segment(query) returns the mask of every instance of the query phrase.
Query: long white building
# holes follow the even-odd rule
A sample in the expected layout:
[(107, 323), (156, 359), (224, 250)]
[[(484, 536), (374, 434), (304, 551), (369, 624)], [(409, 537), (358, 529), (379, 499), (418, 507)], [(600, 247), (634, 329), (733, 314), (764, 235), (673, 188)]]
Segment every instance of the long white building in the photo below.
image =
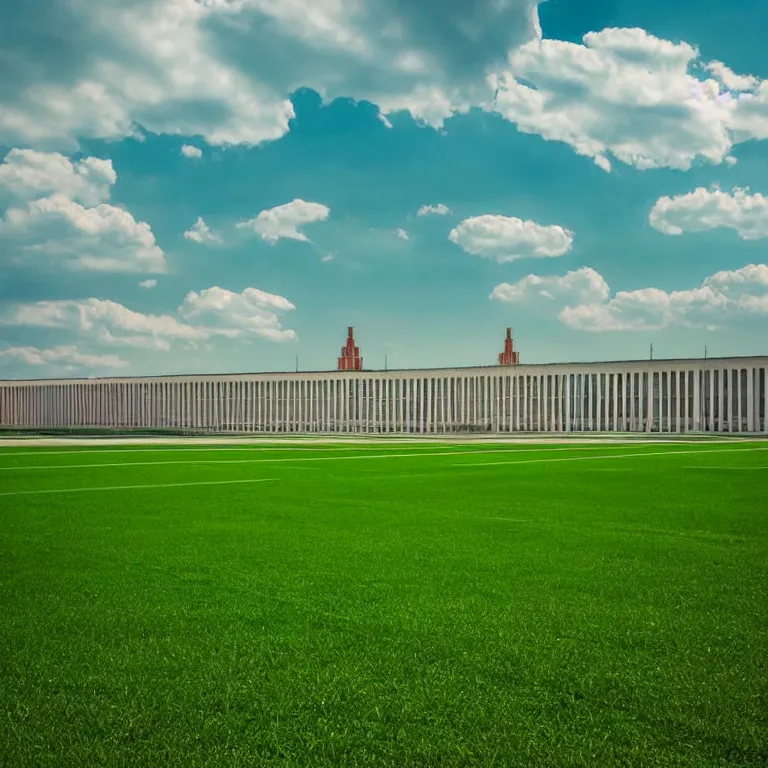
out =
[(542, 431), (551, 432), (611, 431), (681, 433), (692, 432), (767, 433), (766, 392), (768, 357), (734, 358), (637, 361), (605, 363), (524, 365), (420, 370), (314, 372), (81, 379), (0, 381), (0, 427), (23, 428), (168, 428), (207, 432), (310, 432), (415, 433), (481, 432), (494, 433)]

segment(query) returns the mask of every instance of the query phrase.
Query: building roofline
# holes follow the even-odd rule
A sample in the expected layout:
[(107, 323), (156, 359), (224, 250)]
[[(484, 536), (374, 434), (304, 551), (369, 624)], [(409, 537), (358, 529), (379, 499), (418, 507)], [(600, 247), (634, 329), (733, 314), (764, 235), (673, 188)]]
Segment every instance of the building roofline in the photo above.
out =
[(468, 366), (450, 366), (426, 368), (339, 370), (260, 371), (260, 372), (249, 371), (218, 373), (185, 373), (138, 375), (112, 375), (93, 377), (35, 378), (21, 379), (0, 379), (0, 384), (9, 383), (16, 384), (54, 382), (93, 382), (118, 380), (125, 381), (143, 379), (219, 378), (257, 376), (284, 377), (291, 378), (303, 375), (326, 375), (364, 377), (365, 374), (422, 374), (430, 372), (486, 370), (511, 371), (520, 368), (528, 369), (535, 368), (598, 366), (633, 366), (645, 364), (659, 365), (664, 364), (702, 364), (707, 365), (727, 361), (753, 361), (764, 360), (768, 367), (768, 355), (746, 355), (731, 357), (682, 358), (669, 358), (605, 361), (581, 361), (538, 363), (521, 363), (513, 365), (501, 365), (495, 364)]

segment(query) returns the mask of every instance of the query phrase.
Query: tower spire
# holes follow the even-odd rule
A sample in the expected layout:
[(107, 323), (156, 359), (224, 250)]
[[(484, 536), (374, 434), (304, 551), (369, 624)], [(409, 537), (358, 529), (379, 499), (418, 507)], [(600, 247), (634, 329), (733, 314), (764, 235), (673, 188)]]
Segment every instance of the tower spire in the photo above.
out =
[(341, 356), (339, 357), (337, 366), (338, 370), (362, 370), (363, 359), (360, 355), (359, 347), (355, 345), (354, 334), (354, 328), (350, 326), (347, 329), (348, 333), (346, 343), (341, 349)]
[(512, 336), (512, 328), (507, 326), (504, 347), (504, 351), (498, 355), (498, 365), (503, 366), (515, 365), (519, 364), (519, 352), (514, 350), (514, 342)]

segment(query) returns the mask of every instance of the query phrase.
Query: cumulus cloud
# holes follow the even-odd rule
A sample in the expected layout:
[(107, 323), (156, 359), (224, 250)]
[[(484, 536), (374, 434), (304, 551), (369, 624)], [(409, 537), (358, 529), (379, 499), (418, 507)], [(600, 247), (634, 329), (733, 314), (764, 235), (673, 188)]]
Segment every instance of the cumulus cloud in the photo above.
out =
[[(290, 102), (266, 83), (252, 78), (228, 61), (208, 27), (215, 16), (230, 16), (235, 4), (189, 0), (149, 0), (140, 3), (108, 0), (96, 4), (79, 0), (57, 3), (53, 11), (49, 0), (31, 0), (3, 26), (0, 43), (15, 77), (4, 84), (2, 96), (5, 107), (0, 113), (0, 142), (76, 147), (78, 138), (120, 139), (129, 136), (141, 137), (142, 129), (158, 133), (200, 135), (212, 144), (257, 143), (284, 135), (293, 112)], [(39, 36), (55, 36), (58, 46), (39, 46)], [(24, 34), (33, 22), (39, 35)]]
[(213, 233), (205, 222), (202, 217), (198, 217), (194, 225), (188, 230), (184, 232), (184, 237), (195, 242), (202, 244), (211, 244), (221, 242), (221, 238)]
[(138, 221), (124, 208), (106, 203), (117, 178), (111, 161), (93, 157), (86, 157), (73, 161), (58, 153), (14, 148), (9, 151), (0, 165), (0, 200), (10, 204), (0, 217), (0, 251), (10, 262), (27, 263), (45, 259), (69, 269), (118, 272), (166, 272), (165, 257), (147, 223)]
[[(445, 117), (477, 101), (476, 90), (485, 93), (484, 72), (501, 64), (508, 50), (540, 33), (536, 0), (477, 0), (471, 3), (448, 0), (439, 13), (418, 0), (360, 3), (353, 0), (296, 0), (290, 3), (265, 0), (145, 0), (141, 2), (68, 0), (51, 6), (50, 0), (29, 0), (2, 26), (0, 41), (8, 69), (15, 74), (1, 85), (0, 143), (46, 143), (73, 146), (79, 137), (115, 139), (148, 131), (189, 136), (198, 135), (211, 144), (255, 144), (284, 135), (294, 111), (286, 96), (300, 86), (312, 87), (328, 98), (343, 96), (372, 101), (386, 112), (407, 108), (418, 118), (439, 126)], [(40, 46), (36, 41), (49, 35), (58, 41), (57, 46)], [(23, 34), (34, 24), (39, 37)]]
[(0, 358), (15, 359), (32, 366), (50, 366), (55, 365), (62, 366), (66, 371), (81, 367), (92, 369), (97, 368), (123, 368), (128, 365), (127, 361), (114, 354), (91, 354), (80, 352), (76, 346), (61, 346), (45, 349), (29, 346), (15, 346), (0, 350)]
[(396, 231), (397, 237), (404, 240), (409, 240), (409, 235), (407, 231), (399, 227)]
[(196, 159), (201, 158), (203, 153), (201, 149), (197, 147), (192, 145), (184, 144), (181, 149), (181, 154), (186, 157)]
[(78, 300), (43, 301), (13, 305), (0, 314), (0, 323), (7, 325), (58, 328), (75, 332), (78, 337), (112, 346), (116, 345), (168, 350), (172, 341), (178, 341), (192, 343), (206, 340), (209, 336), (205, 329), (194, 327), (171, 315), (153, 315), (134, 311), (117, 302), (93, 298)]
[(43, 301), (10, 305), (0, 311), (0, 325), (59, 329), (76, 335), (79, 340), (107, 347), (122, 346), (166, 351), (176, 344), (188, 347), (195, 347), (216, 337), (243, 338), (258, 336), (277, 342), (296, 339), (295, 331), (282, 327), (282, 316), (296, 307), (285, 298), (250, 286), (240, 294), (214, 286), (197, 292), (190, 291), (174, 314), (147, 314), (135, 311), (117, 302), (94, 298), (75, 300)]
[(543, 301), (559, 310), (559, 320), (572, 329), (595, 332), (610, 331), (641, 331), (660, 330), (674, 325), (696, 328), (714, 328), (731, 318), (749, 316), (768, 316), (768, 265), (751, 264), (736, 270), (719, 272), (706, 278), (699, 286), (687, 290), (667, 291), (652, 287), (628, 291), (620, 291), (611, 296), (609, 286), (600, 274), (589, 268), (583, 268), (558, 277), (541, 277), (530, 275), (515, 284), (500, 284), (491, 294), (492, 299), (515, 303)]
[(530, 41), (511, 53), (507, 70), (489, 75), (488, 82), (496, 93), (492, 108), (517, 125), (518, 130), (569, 144), (577, 153), (590, 157), (604, 170), (610, 170), (612, 158), (641, 169), (665, 167), (687, 170), (698, 158), (718, 164), (726, 160), (734, 143), (768, 138), (768, 82), (751, 76), (737, 75), (719, 62), (701, 62), (697, 49), (684, 42), (675, 43), (655, 37), (641, 29), (608, 29), (584, 35), (582, 44), (547, 39)]
[(512, 284), (504, 282), (496, 286), (490, 295), (491, 299), (510, 303), (521, 302), (531, 298), (543, 298), (548, 300), (565, 299), (588, 303), (604, 301), (610, 296), (610, 289), (602, 276), (592, 268), (584, 267), (567, 273), (562, 276), (539, 276), (531, 274)]
[[(160, 0), (87, 2), (83, 0), (26, 0), (0, 30), (0, 43), (7, 69), (15, 74), (0, 85), (0, 144), (75, 148), (79, 138), (118, 139), (150, 132), (199, 137), (211, 145), (256, 144), (284, 136), (295, 113), (288, 95), (301, 86), (315, 88), (326, 100), (341, 96), (376, 103), (384, 116), (405, 109), (418, 120), (440, 129), (447, 117), (476, 107), (499, 112), (525, 132), (565, 142), (609, 171), (612, 158), (641, 168), (687, 168), (698, 158), (722, 163), (733, 143), (768, 137), (768, 83), (748, 74), (735, 73), (720, 61), (705, 62), (690, 43), (661, 40), (640, 29), (607, 29), (585, 35), (581, 44), (541, 39), (536, 0), (445, 0), (439, 13), (422, 0), (381, 0), (373, 4), (349, 0)], [(57, 46), (40, 46), (37, 39), (56, 38)], [(39, 38), (28, 36), (30, 27), (38, 30)]]
[(436, 215), (448, 215), (452, 213), (451, 209), (441, 203), (434, 205), (422, 205), (417, 212), (417, 216)]
[(147, 279), (139, 283), (139, 286), (146, 289), (152, 289), (156, 287), (158, 282), (156, 279)]
[(759, 193), (751, 194), (748, 188), (734, 188), (730, 194), (715, 187), (710, 190), (700, 187), (689, 193), (673, 197), (665, 196), (658, 199), (651, 210), (649, 217), (650, 225), (667, 235), (680, 235), (686, 232), (700, 232), (718, 228), (729, 228), (735, 230), (741, 239), (752, 240), (768, 237), (768, 198)]
[(167, 271), (164, 253), (157, 245), (150, 226), (145, 222), (136, 221), (126, 209), (103, 203), (89, 209), (60, 193), (26, 203), (24, 207), (9, 208), (0, 220), (0, 242), (7, 241), (6, 249), (16, 261), (28, 261), (45, 257), (60, 263), (69, 269), (114, 272), (138, 272), (161, 273)]
[(183, 318), (202, 323), (214, 333), (235, 337), (253, 334), (275, 341), (296, 340), (295, 330), (282, 328), (281, 315), (296, 308), (291, 302), (282, 296), (265, 292), (253, 287), (246, 288), (241, 294), (215, 286), (198, 292), (189, 291), (179, 311)]
[(462, 220), (449, 234), (449, 239), (470, 254), (493, 259), (500, 263), (530, 258), (560, 257), (572, 249), (573, 233), (558, 225), (544, 226), (529, 220), (524, 221), (518, 218), (487, 214)]
[(88, 206), (100, 203), (109, 199), (111, 188), (118, 179), (111, 161), (89, 156), (73, 162), (62, 154), (14, 148), (7, 153), (0, 167), (0, 190), (10, 197), (26, 201), (57, 193)]
[(248, 229), (260, 235), (262, 239), (272, 244), (283, 238), (291, 239), (306, 242), (310, 242), (308, 237), (300, 229), (306, 225), (326, 220), (330, 214), (330, 209), (325, 205), (314, 202), (308, 202), (297, 198), (290, 202), (273, 208), (261, 211), (256, 217), (236, 224), (237, 229)]

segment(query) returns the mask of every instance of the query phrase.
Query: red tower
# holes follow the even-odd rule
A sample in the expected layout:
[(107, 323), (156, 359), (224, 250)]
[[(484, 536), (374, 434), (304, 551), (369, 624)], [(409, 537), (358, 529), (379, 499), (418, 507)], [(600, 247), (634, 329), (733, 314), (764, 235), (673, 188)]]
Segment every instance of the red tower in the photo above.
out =
[(519, 364), (519, 352), (514, 350), (514, 345), (511, 333), (512, 328), (507, 328), (503, 354), (499, 354), (498, 359), (498, 364), (501, 366), (515, 365)]
[(353, 327), (348, 327), (348, 336), (345, 346), (341, 348), (341, 355), (338, 359), (338, 370), (362, 370), (363, 360), (360, 354), (360, 350), (355, 344), (353, 333)]

